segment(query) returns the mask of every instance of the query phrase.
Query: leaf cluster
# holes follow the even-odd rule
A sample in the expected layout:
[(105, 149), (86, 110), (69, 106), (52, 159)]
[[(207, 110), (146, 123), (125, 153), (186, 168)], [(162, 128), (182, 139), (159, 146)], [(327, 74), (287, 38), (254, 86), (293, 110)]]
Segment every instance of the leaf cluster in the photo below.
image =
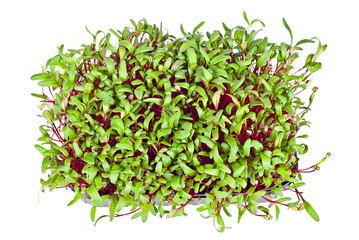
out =
[[(308, 87), (311, 81), (308, 77), (322, 67), (317, 59), (327, 46), (319, 44), (317, 52), (308, 56), (302, 69), (294, 71), (293, 62), (298, 58), (302, 43), (312, 43), (314, 39), (304, 39), (294, 45), (291, 31), (287, 23), (283, 21), (290, 34), (291, 43), (271, 43), (267, 37), (258, 38), (258, 30), (249, 30), (259, 20), (250, 22), (244, 13), (248, 28), (238, 26), (231, 28), (223, 24), (224, 32), (215, 31), (204, 34), (198, 31), (204, 22), (195, 27), (192, 32), (186, 32), (181, 24), (182, 38), (177, 38), (163, 31), (162, 26), (151, 25), (144, 19), (137, 23), (131, 20), (133, 26), (107, 33), (100, 31), (94, 34), (86, 28), (93, 38), (91, 44), (83, 44), (80, 49), (71, 49), (64, 53), (64, 45), (60, 46), (58, 54), (48, 60), (42, 72), (32, 76), (44, 90), (42, 94), (32, 94), (41, 99), (40, 109), (48, 124), (40, 126), (42, 144), (35, 147), (43, 154), (42, 173), (49, 172), (47, 180), (41, 180), (43, 186), (54, 188), (72, 186), (76, 193), (69, 206), (87, 194), (92, 200), (91, 217), (95, 219), (96, 207), (101, 207), (104, 199), (110, 199), (109, 214), (111, 221), (126, 206), (132, 206), (133, 217), (141, 217), (145, 222), (149, 213), (171, 216), (185, 215), (184, 206), (201, 194), (206, 196), (206, 203), (199, 207), (199, 211), (206, 210), (219, 226), (220, 232), (225, 229), (221, 212), (231, 215), (226, 208), (232, 204), (237, 204), (240, 218), (246, 210), (258, 216), (258, 210), (268, 215), (269, 209), (258, 205), (257, 199), (275, 193), (281, 197), (288, 188), (285, 183), (292, 182), (301, 187), (300, 174), (295, 172), (299, 155), (307, 152), (307, 146), (296, 142), (298, 129), (311, 124), (303, 118), (309, 108), (296, 94)], [(163, 210), (164, 202), (171, 204), (171, 210)], [(275, 201), (279, 204), (288, 199)], [(111, 42), (115, 38), (116, 43)]]

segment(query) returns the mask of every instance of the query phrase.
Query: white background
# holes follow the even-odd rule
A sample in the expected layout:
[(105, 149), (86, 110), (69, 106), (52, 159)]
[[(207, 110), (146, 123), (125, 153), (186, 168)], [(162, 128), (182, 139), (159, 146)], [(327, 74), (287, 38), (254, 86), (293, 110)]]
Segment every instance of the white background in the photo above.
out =
[[(358, 55), (358, 27), (359, 19), (355, 2), (347, 0), (335, 1), (240, 1), (198, 1), (194, 0), (160, 1), (73, 1), (13, 1), (1, 2), (0, 11), (0, 150), (0, 182), (1, 186), (0, 201), (0, 234), (2, 239), (122, 239), (126, 238), (137, 239), (230, 239), (257, 239), (261, 238), (290, 239), (358, 239), (357, 231), (359, 210), (357, 206), (358, 198), (359, 142), (358, 119)], [(276, 42), (289, 41), (289, 36), (281, 21), (284, 16), (292, 29), (295, 41), (316, 36), (329, 48), (320, 58), (324, 68), (314, 75), (314, 85), (319, 87), (311, 112), (306, 116), (312, 123), (312, 128), (303, 130), (311, 137), (305, 141), (309, 146), (309, 152), (301, 158), (301, 166), (311, 166), (321, 159), (328, 151), (332, 152), (332, 158), (324, 164), (319, 172), (304, 176), (304, 196), (315, 208), (322, 220), (318, 223), (313, 221), (305, 211), (296, 212), (282, 208), (279, 221), (268, 221), (246, 213), (239, 225), (236, 221), (238, 211), (233, 207), (233, 217), (224, 220), (231, 228), (221, 235), (213, 228), (211, 220), (201, 218), (193, 206), (187, 208), (188, 217), (168, 219), (150, 216), (144, 225), (140, 219), (132, 220), (128, 217), (118, 218), (111, 222), (104, 218), (95, 228), (90, 220), (90, 206), (79, 202), (70, 207), (65, 206), (73, 197), (72, 193), (63, 189), (41, 194), (38, 202), (39, 179), (44, 176), (40, 170), (42, 157), (34, 147), (39, 136), (38, 126), (45, 122), (36, 116), (40, 112), (37, 108), (38, 100), (29, 95), (33, 92), (41, 93), (40, 87), (29, 79), (31, 75), (40, 72), (47, 59), (57, 54), (57, 47), (64, 43), (66, 49), (79, 47), (81, 43), (90, 42), (92, 37), (85, 31), (85, 25), (94, 32), (100, 29), (106, 31), (110, 28), (119, 29), (130, 25), (130, 18), (137, 21), (144, 17), (151, 23), (161, 23), (174, 35), (181, 37), (179, 27), (182, 22), (186, 30), (190, 31), (202, 20), (207, 22), (199, 31), (221, 29), (222, 21), (231, 27), (245, 24), (242, 15), (244, 9), (250, 19), (258, 18), (266, 23), (266, 28), (260, 34)], [(307, 45), (303, 55), (315, 50), (315, 46)]]

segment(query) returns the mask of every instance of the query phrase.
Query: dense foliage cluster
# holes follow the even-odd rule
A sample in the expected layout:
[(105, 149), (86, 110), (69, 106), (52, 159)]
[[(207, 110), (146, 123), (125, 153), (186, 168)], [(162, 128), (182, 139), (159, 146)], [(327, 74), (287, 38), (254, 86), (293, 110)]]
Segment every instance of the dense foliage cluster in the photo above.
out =
[[(224, 32), (216, 31), (205, 35), (197, 31), (203, 22), (190, 32), (185, 32), (181, 24), (182, 38), (177, 38), (163, 32), (162, 26), (150, 25), (144, 19), (137, 23), (131, 20), (133, 27), (118, 31), (90, 33), (94, 41), (90, 44), (85, 44), (78, 50), (69, 50), (66, 54), (61, 46), (57, 55), (48, 60), (42, 72), (31, 77), (48, 92), (33, 95), (42, 99), (41, 110), (48, 123), (40, 127), (42, 145), (35, 146), (44, 156), (42, 167), (43, 174), (50, 169), (48, 178), (40, 182), (51, 190), (60, 187), (72, 187), (77, 194), (69, 206), (87, 194), (91, 197), (93, 207), (91, 216), (95, 218), (96, 207), (102, 206), (103, 200), (110, 199), (109, 212), (111, 220), (118, 215), (124, 206), (133, 206), (131, 213), (145, 221), (150, 213), (169, 217), (183, 215), (185, 206), (196, 197), (205, 195), (207, 201), (199, 207), (199, 211), (206, 210), (219, 226), (220, 232), (225, 229), (221, 213), (230, 214), (226, 208), (231, 204), (237, 204), (240, 218), (245, 211), (271, 219), (268, 208), (259, 205), (257, 200), (261, 198), (276, 206), (277, 216), (279, 212), (278, 204), (301, 210), (304, 206), (314, 219), (318, 220), (317, 214), (297, 189), (302, 185), (300, 173), (312, 170), (298, 170), (298, 155), (306, 153), (307, 145), (296, 143), (297, 133), (301, 127), (310, 124), (303, 117), (308, 111), (317, 88), (313, 88), (309, 103), (305, 104), (297, 95), (309, 86), (311, 74), (322, 67), (317, 58), (327, 48), (319, 43), (316, 53), (307, 56), (304, 67), (295, 72), (292, 64), (298, 58), (301, 44), (313, 42), (313, 39), (304, 39), (294, 45), (291, 30), (283, 18), (284, 25), (290, 33), (291, 43), (272, 44), (267, 37), (258, 38), (256, 30), (250, 30), (255, 22), (265, 25), (256, 19), (250, 23), (244, 13), (248, 28), (239, 26), (230, 28), (223, 24)], [(297, 193), (298, 199), (286, 204), (291, 198), (273, 199), (271, 194), (282, 196), (287, 189)], [(164, 201), (171, 205), (170, 210), (164, 208)], [(110, 37), (115, 37), (116, 43), (110, 41)], [(282, 185), (292, 181), (292, 186)]]

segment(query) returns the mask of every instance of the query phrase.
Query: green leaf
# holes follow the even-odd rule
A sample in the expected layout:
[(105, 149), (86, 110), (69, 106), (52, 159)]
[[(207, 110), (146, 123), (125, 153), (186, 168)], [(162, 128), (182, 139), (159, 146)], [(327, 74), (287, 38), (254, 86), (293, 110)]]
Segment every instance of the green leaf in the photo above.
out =
[(42, 95), (34, 93), (31, 93), (32, 96), (43, 99), (47, 99), (47, 96), (43, 94)]
[(193, 35), (197, 32), (199, 28), (203, 26), (205, 23), (203, 20), (202, 22), (197, 25), (193, 30), (192, 33)]
[(326, 50), (327, 46), (328, 45), (321, 45), (321, 43), (318, 38), (314, 37), (316, 38), (311, 38), (313, 39), (317, 39), (318, 41), (318, 46), (316, 52), (313, 57), (312, 60), (313, 61), (314, 61)]
[(155, 48), (151, 47), (140, 47), (135, 50), (135, 54), (133, 55), (136, 55), (142, 53), (148, 52), (153, 50)]
[(217, 197), (220, 198), (225, 198), (229, 197), (231, 193), (229, 191), (227, 192), (221, 191), (217, 191), (213, 194)]
[[(102, 177), (99, 175), (98, 174), (95, 178), (94, 181), (95, 185), (97, 188), (101, 188), (102, 186)], [(97, 174), (97, 170), (96, 173)]]
[(299, 182), (297, 183), (296, 183), (289, 187), (292, 189), (296, 189), (303, 186), (304, 185), (306, 184), (303, 182)]
[(262, 163), (264, 170), (270, 170), (271, 164), (271, 158), (268, 156), (263, 153), (265, 152), (261, 152), (260, 154), (262, 162)]
[(126, 187), (122, 190), (121, 194), (125, 196), (127, 196), (130, 192), (132, 188), (132, 181), (128, 181), (130, 182), (127, 182)]
[(233, 172), (233, 177), (237, 178), (243, 171), (245, 169), (245, 165), (240, 165), (236, 162), (232, 164)]
[(179, 164), (183, 171), (185, 175), (190, 176), (194, 176), (198, 173), (196, 171), (189, 167), (185, 164), (182, 162), (179, 163)]
[(101, 216), (95, 221), (94, 226), (96, 226), (100, 219), (107, 217), (109, 217), (109, 215), (103, 215)]
[[(209, 40), (210, 44), (211, 43), (217, 40), (221, 35), (218, 31), (216, 32), (214, 32), (211, 36)], [(213, 55), (214, 51), (213, 51), (208, 54)]]
[(268, 97), (266, 96), (264, 97), (260, 97), (261, 102), (263, 103), (266, 108), (272, 108), (272, 105)]
[(209, 207), (204, 204), (200, 206), (196, 209), (198, 212), (201, 212), (208, 209), (208, 208)]
[(61, 53), (59, 54), (66, 63), (71, 64), (75, 64), (75, 60), (71, 57), (65, 54)]
[(234, 148), (237, 152), (238, 148), (237, 143), (233, 136), (231, 135), (227, 135), (227, 139), (226, 137), (227, 143), (232, 147), (230, 148)]
[(312, 73), (313, 73), (319, 70), (320, 68), (321, 70), (322, 64), (323, 63), (317, 62), (312, 62), (308, 64), (307, 63), (306, 68)]
[(189, 137), (190, 136), (190, 132), (188, 131), (176, 131), (174, 134), (173, 138), (176, 139), (185, 139)]
[(101, 198), (98, 192), (94, 186), (92, 185), (86, 189), (87, 192), (90, 196), (92, 201), (91, 202), (92, 206), (96, 206), (101, 207), (103, 206), (103, 203)]
[(157, 98), (147, 98), (142, 100), (144, 101), (142, 102), (149, 102), (154, 103), (158, 105), (162, 105), (163, 101), (163, 99)]
[(261, 68), (269, 59), (272, 53), (272, 50), (267, 50), (269, 51), (265, 51), (258, 59), (256, 63), (259, 68)]
[(219, 170), (217, 169), (205, 169), (204, 172), (205, 173), (209, 175), (218, 176), (219, 174)]
[(90, 166), (88, 174), (88, 181), (91, 182), (92, 182), (94, 177), (97, 175), (98, 169), (95, 165), (91, 165), (93, 166)]
[(81, 192), (78, 192), (75, 196), (73, 200), (69, 202), (67, 206), (71, 206), (72, 205), (84, 196), (83, 195)]
[(281, 167), (279, 167), (275, 170), (285, 178), (287, 179), (290, 178), (289, 173), (288, 175), (287, 171), (286, 171)]
[(204, 58), (205, 58), (206, 62), (206, 66), (209, 64), (210, 60), (210, 58), (207, 52), (201, 47), (199, 49)]
[(42, 113), (43, 117), (46, 119), (49, 124), (53, 119), (52, 113), (48, 110), (44, 110)]
[(246, 208), (239, 206), (241, 207), (238, 207), (239, 212), (238, 215), (238, 223), (240, 223), (240, 221), (243, 215), (246, 211)]
[(129, 143), (117, 143), (115, 146), (120, 149), (125, 149), (130, 151), (134, 151), (133, 149), (133, 145), (132, 145)]
[(228, 96), (230, 96), (234, 104), (238, 107), (242, 106), (241, 105), (239, 101), (239, 99), (238, 99), (234, 96), (230, 94), (225, 94)]
[(128, 75), (127, 69), (126, 66), (126, 62), (127, 61), (123, 60), (120, 62), (119, 69), (119, 78), (121, 81), (125, 81), (127, 79)]
[(228, 217), (232, 217), (232, 216), (226, 207), (222, 205), (222, 208), (225, 213)]
[[(116, 53), (116, 49), (111, 43), (107, 42), (105, 48), (107, 50), (111, 52)], [(118, 49), (122, 49), (124, 48), (120, 48)], [(120, 56), (121, 58), (121, 54), (119, 54)]]
[(263, 150), (263, 146), (261, 142), (260, 144), (260, 142), (256, 140), (252, 140), (251, 143), (251, 147), (253, 147), (259, 152)]
[(91, 221), (94, 222), (95, 220), (96, 210), (96, 206), (93, 206), (91, 209)]
[(219, 214), (217, 214), (216, 217), (218, 225), (220, 226), (219, 231), (220, 232), (224, 232), (225, 228), (225, 226), (222, 216)]
[(152, 204), (150, 203), (146, 203), (141, 209), (141, 218), (143, 223), (146, 222), (146, 221), (148, 217), (149, 212)]
[(112, 96), (111, 96), (109, 92), (107, 92), (99, 90), (99, 91), (96, 92), (96, 97), (100, 98), (99, 99), (103, 100), (104, 103), (112, 104), (114, 100)]
[(278, 220), (280, 212), (280, 210), (277, 204), (275, 205), (276, 215), (276, 222)]
[(289, 26), (284, 18), (283, 19), (283, 23), (286, 28), (288, 31), (290, 35), (291, 41), (291, 46), (293, 42), (293, 37), (292, 32)]
[(208, 100), (208, 97), (206, 92), (201, 86), (197, 86), (195, 90), (197, 92), (206, 100)]
[(188, 48), (194, 44), (195, 43), (195, 39), (190, 39), (192, 40), (182, 43), (182, 44), (180, 48), (179, 52), (183, 52), (187, 50), (187, 48)]
[(110, 221), (112, 221), (113, 220), (115, 215), (118, 202), (117, 197), (114, 195), (113, 194), (110, 200), (109, 208), (110, 214)]
[(247, 185), (247, 181), (245, 179), (241, 178), (236, 178), (236, 182), (240, 184), (242, 188), (245, 188)]
[(124, 40), (119, 42), (119, 46), (123, 46), (127, 48), (129, 50), (130, 54), (132, 54), (134, 50), (134, 48), (132, 44), (131, 43), (131, 42)]
[(54, 149), (49, 149), (51, 150), (48, 150), (44, 152), (44, 156), (47, 156), (45, 157), (50, 156), (57, 156), (61, 153), (60, 152)]
[(269, 209), (263, 206), (258, 206), (258, 209), (262, 211), (263, 213), (268, 214), (269, 214)]
[(126, 202), (125, 198), (122, 196), (120, 196), (118, 200), (118, 203), (117, 210), (115, 211), (119, 212), (121, 211), (124, 206), (125, 206)]
[(140, 191), (142, 188), (142, 186), (143, 182), (137, 182), (135, 186), (135, 192), (134, 190), (135, 195), (134, 193), (134, 199), (137, 199), (139, 195)]
[(143, 127), (145, 131), (146, 130), (147, 131), (149, 127), (149, 124), (154, 115), (154, 112), (151, 112), (145, 119), (143, 123)]
[(83, 152), (81, 148), (79, 146), (77, 142), (73, 142), (73, 146), (75, 151), (75, 155), (78, 157), (82, 157), (83, 156)]
[(163, 67), (162, 71), (164, 72), (168, 72), (167, 71), (171, 65), (172, 61), (172, 58), (170, 57), (168, 57), (165, 62), (163, 66)]
[[(90, 32), (90, 31), (87, 27), (86, 25), (85, 27), (86, 31), (92, 36), (95, 41), (96, 37), (96, 36)], [(62, 46), (63, 48), (63, 45)]]
[(250, 25), (250, 23), (248, 19), (247, 15), (245, 11), (243, 11), (243, 16), (245, 20), (248, 25), (249, 27)]
[(220, 98), (223, 92), (223, 90), (217, 90), (213, 95), (212, 100), (216, 110), (218, 110), (218, 106), (219, 104)]
[(42, 162), (41, 169), (42, 173), (45, 173), (48, 167), (48, 166), (50, 159), (51, 158), (48, 157), (44, 158)]
[(263, 190), (259, 190), (261, 191), (258, 191), (252, 194), (251, 197), (252, 199), (256, 200), (265, 195), (266, 193), (267, 192)]
[(162, 161), (161, 161), (157, 163), (156, 166), (155, 170), (156, 174), (157, 174), (161, 175), (162, 173), (162, 165), (163, 165)]
[(70, 64), (72, 65), (68, 65), (66, 68), (66, 71), (69, 77), (69, 80), (72, 82), (74, 82), (75, 77), (76, 73), (76, 68), (75, 64)]
[(180, 26), (180, 29), (183, 35), (186, 36), (187, 34), (184, 30), (182, 23)]
[(55, 144), (54, 148), (62, 153), (64, 157), (68, 157), (69, 155), (68, 151), (64, 148), (56, 145)]
[(111, 59), (110, 57), (106, 57), (105, 62), (106, 60), (106, 64), (109, 74), (111, 75), (115, 72), (115, 68), (114, 64)]
[(326, 159), (329, 157), (326, 156), (322, 158), (317, 165), (319, 165), (326, 161)]
[(217, 169), (222, 171), (228, 174), (232, 173), (231, 172), (230, 168), (224, 164), (222, 163), (218, 163), (217, 165)]
[(221, 55), (217, 56), (212, 59), (211, 58), (210, 65), (211, 66), (212, 66), (218, 63), (226, 60), (231, 58), (230, 56), (224, 55)]
[(197, 139), (199, 139), (201, 143), (205, 143), (209, 148), (213, 149), (214, 145), (213, 141), (209, 138), (205, 136), (201, 135), (199, 135), (198, 134)]
[(281, 45), (281, 55), (283, 59), (286, 57), (287, 49), (287, 45), (286, 44), (282, 42)]
[(53, 79), (45, 79), (47, 80), (43, 80), (38, 83), (38, 86), (43, 86), (41, 87), (50, 86), (56, 86), (58, 85), (56, 81)]
[(295, 46), (299, 46), (300, 44), (309, 43), (314, 43), (314, 41), (309, 39), (304, 39), (299, 41), (298, 41)]
[(243, 146), (243, 154), (246, 158), (247, 157), (250, 155), (251, 139), (249, 137), (245, 142)]
[(251, 25), (252, 25), (256, 22), (261, 22), (259, 23), (263, 26), (261, 27), (265, 27), (265, 26), (264, 22), (260, 21), (262, 20), (256, 19), (251, 21)]
[(33, 75), (29, 78), (32, 80), (46, 80), (51, 78), (51, 75), (48, 73), (41, 73)]
[(202, 66), (201, 65), (201, 69), (203, 74), (204, 79), (207, 83), (207, 85), (209, 81), (212, 80), (213, 76), (212, 75), (207, 69)]
[(278, 188), (277, 187), (273, 187), (269, 189), (274, 192), (279, 196), (283, 196), (283, 195), (282, 191)]
[(215, 145), (215, 147), (213, 149), (213, 158), (216, 163), (218, 163), (222, 164), (223, 162), (223, 160), (220, 154), (219, 155), (219, 151), (217, 145)]
[(196, 67), (197, 63), (197, 57), (195, 51), (194, 52), (193, 48), (189, 48), (187, 49), (188, 63), (190, 68), (193, 69)]
[(301, 200), (303, 200), (303, 204), (305, 208), (305, 209), (308, 213), (314, 220), (318, 222), (320, 220), (318, 215), (314, 209), (310, 204), (310, 203), (303, 199)]
[(227, 174), (226, 175), (224, 179), (224, 180), (232, 189), (236, 188), (237, 185), (235, 180), (234, 179), (234, 178)]
[(232, 30), (223, 22), (222, 21), (222, 26), (225, 31), (228, 32)]
[(48, 150), (47, 149), (37, 144), (36, 143), (35, 147), (43, 156), (44, 154), (44, 152)]
[(95, 159), (90, 155), (92, 154), (86, 153), (85, 153), (82, 159), (82, 160), (91, 165), (93, 165), (95, 163)]
[(241, 60), (243, 61), (238, 61), (238, 63), (237, 63), (240, 68), (242, 68), (251, 64), (253, 62), (250, 60)]
[(176, 71), (182, 64), (186, 63), (186, 61), (181, 59), (177, 60), (173, 63), (173, 64), (171, 68), (171, 70)]
[(158, 207), (158, 211), (159, 211), (161, 219), (164, 215), (165, 213), (165, 212), (162, 205), (162, 202), (161, 202)]

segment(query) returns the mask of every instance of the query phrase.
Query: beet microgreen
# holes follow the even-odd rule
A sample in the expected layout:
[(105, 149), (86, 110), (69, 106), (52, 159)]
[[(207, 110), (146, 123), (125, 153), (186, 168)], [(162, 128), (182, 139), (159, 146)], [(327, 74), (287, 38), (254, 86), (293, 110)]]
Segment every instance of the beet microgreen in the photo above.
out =
[[(132, 26), (116, 31), (112, 29), (100, 39), (99, 31), (94, 35), (86, 28), (94, 40), (89, 44), (83, 44), (80, 49), (70, 50), (65, 54), (63, 45), (59, 47), (59, 53), (48, 60), (41, 73), (31, 76), (43, 89), (42, 94), (31, 94), (41, 99), (40, 109), (47, 122), (40, 127), (42, 145), (35, 146), (43, 156), (42, 173), (48, 172), (48, 178), (40, 183), (51, 190), (61, 187), (71, 187), (76, 193), (69, 206), (85, 196), (91, 197), (91, 219), (95, 221), (96, 207), (102, 206), (104, 200), (109, 200), (109, 217), (111, 221), (116, 217), (133, 214), (133, 218), (141, 217), (144, 223), (150, 214), (171, 217), (185, 215), (184, 207), (196, 198), (205, 197), (206, 201), (198, 208), (198, 212), (207, 211), (221, 233), (226, 228), (221, 213), (232, 216), (226, 207), (235, 203), (238, 208), (238, 223), (246, 210), (269, 221), (273, 218), (268, 208), (259, 203), (259, 199), (275, 207), (275, 215), (278, 220), (281, 205), (297, 210), (305, 209), (314, 220), (319, 221), (318, 215), (297, 189), (304, 185), (300, 174), (317, 170), (330, 153), (316, 165), (302, 169), (298, 168), (299, 155), (305, 154), (308, 148), (305, 144), (297, 143), (296, 139), (307, 136), (296, 136), (301, 127), (311, 124), (303, 117), (309, 110), (318, 87), (314, 87), (308, 105), (297, 96), (311, 84), (311, 74), (321, 69), (321, 63), (316, 60), (326, 48), (316, 38), (302, 40), (293, 45), (292, 30), (283, 18), (283, 22), (290, 35), (290, 44), (269, 42), (268, 37), (258, 38), (256, 30), (251, 29), (254, 22), (264, 23), (258, 20), (249, 21), (244, 12), (248, 28), (238, 26), (231, 28), (223, 23), (224, 33), (217, 31), (205, 35), (198, 31), (204, 21), (187, 34), (181, 24), (182, 39), (163, 32), (162, 26), (151, 25), (144, 19), (136, 23), (131, 19)], [(300, 44), (319, 42), (316, 52), (307, 56), (304, 67), (294, 70), (293, 63), (299, 56)], [(298, 199), (294, 202), (283, 194), (288, 191), (296, 193)], [(133, 206), (129, 213), (120, 213), (125, 206)], [(169, 210), (163, 203), (170, 204)]]

